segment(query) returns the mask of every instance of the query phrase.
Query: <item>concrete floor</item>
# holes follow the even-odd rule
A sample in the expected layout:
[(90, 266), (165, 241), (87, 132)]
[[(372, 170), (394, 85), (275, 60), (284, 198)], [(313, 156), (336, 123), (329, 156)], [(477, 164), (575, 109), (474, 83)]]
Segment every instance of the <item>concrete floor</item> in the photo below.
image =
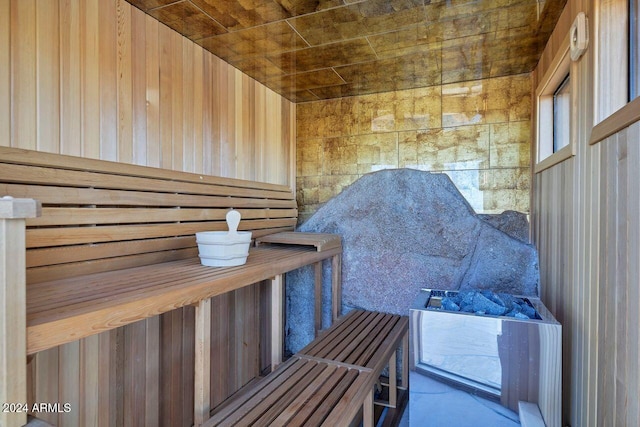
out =
[(405, 427), (439, 426), (452, 427), (476, 427), (480, 426), (493, 427), (512, 427), (520, 425), (517, 413), (503, 407), (497, 403), (457, 389), (431, 378), (412, 372), (410, 379), (410, 398), (408, 406), (404, 413), (400, 426)]

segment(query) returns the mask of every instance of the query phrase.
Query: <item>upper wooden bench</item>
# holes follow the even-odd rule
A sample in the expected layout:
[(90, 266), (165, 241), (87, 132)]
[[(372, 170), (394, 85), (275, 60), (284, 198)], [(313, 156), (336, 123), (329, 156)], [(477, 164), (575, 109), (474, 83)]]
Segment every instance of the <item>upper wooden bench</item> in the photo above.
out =
[(27, 349), (30, 354), (188, 305), (195, 305), (213, 296), (281, 275), (288, 271), (329, 258), (339, 267), (340, 237), (324, 235), (306, 236), (291, 232), (282, 244), (267, 244), (251, 249), (246, 265), (237, 267), (213, 268), (200, 265), (194, 235), (197, 231), (226, 230), (225, 214), (232, 208), (240, 211), (242, 218), (239, 230), (251, 230), (257, 240), (273, 233), (292, 231), (298, 218), (294, 193), (286, 186), (203, 175), (32, 151), (0, 147), (0, 195), (35, 199), (42, 203), (42, 217), (27, 219), (26, 242), (27, 321)]
[[(341, 242), (338, 235), (291, 233), (297, 221), (296, 200), (291, 188), (281, 185), (217, 177), (25, 150), (0, 147), (0, 196), (8, 195), (17, 199), (14, 207), (33, 198), (42, 205), (41, 216), (26, 219), (25, 239), (15, 233), (15, 242), (23, 242), (10, 249), (17, 255), (26, 248), (26, 299), (18, 293), (14, 299), (26, 307), (26, 341), (27, 355), (189, 305), (195, 305), (195, 339), (194, 416), (197, 426), (209, 418), (210, 402), (211, 297), (266, 280), (270, 282), (271, 306), (271, 366), (273, 370), (282, 361), (283, 317), (283, 273), (315, 263), (317, 294), (321, 287), (321, 263), (326, 259), (332, 260), (334, 300), (339, 303)], [(230, 208), (240, 211), (242, 218), (239, 230), (252, 230), (254, 239), (265, 239), (260, 247), (251, 249), (245, 266), (215, 268), (202, 266), (197, 255), (195, 232), (227, 229), (225, 217)], [(19, 262), (7, 276), (24, 283), (25, 267)], [(272, 244), (266, 236), (287, 231)], [(13, 394), (18, 402), (27, 398), (23, 390)], [(23, 349), (23, 338), (16, 336), (11, 342)], [(334, 319), (340, 309), (337, 305), (333, 309)]]

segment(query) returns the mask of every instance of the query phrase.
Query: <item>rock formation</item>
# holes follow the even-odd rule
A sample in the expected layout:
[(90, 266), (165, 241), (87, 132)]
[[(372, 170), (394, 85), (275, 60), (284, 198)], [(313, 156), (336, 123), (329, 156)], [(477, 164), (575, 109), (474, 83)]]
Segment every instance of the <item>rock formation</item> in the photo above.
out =
[[(355, 307), (407, 315), (421, 288), (464, 290), (473, 289), (532, 296), (537, 295), (539, 278), (537, 254), (533, 246), (510, 236), (476, 214), (447, 175), (407, 169), (379, 171), (365, 175), (319, 209), (298, 231), (341, 234), (343, 243), (342, 275), (343, 297), (342, 313)], [(313, 272), (311, 266), (287, 274), (287, 349), (296, 352), (313, 338)], [(325, 263), (323, 275), (324, 324), (328, 326), (330, 319), (329, 264)]]

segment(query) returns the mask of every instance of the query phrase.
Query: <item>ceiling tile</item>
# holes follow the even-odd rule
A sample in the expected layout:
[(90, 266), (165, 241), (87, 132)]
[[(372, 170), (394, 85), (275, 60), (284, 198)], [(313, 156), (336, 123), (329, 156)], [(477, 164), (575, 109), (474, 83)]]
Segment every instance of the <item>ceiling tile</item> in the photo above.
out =
[(339, 85), (346, 83), (342, 79), (333, 69), (329, 68), (330, 69), (318, 70), (305, 73), (301, 73), (270, 79), (266, 82), (277, 90), (288, 91), (292, 91), (296, 89), (301, 90), (313, 89), (318, 87)]
[(513, 28), (529, 27), (530, 29), (534, 29), (537, 24), (537, 6), (536, 2), (528, 2), (524, 4), (517, 4), (511, 7), (507, 7), (499, 9), (498, 18), (498, 30), (503, 30)]
[(417, 87), (425, 87), (439, 85), (441, 81), (440, 63), (439, 52), (428, 51), (422, 53), (387, 59), (374, 61), (367, 63), (334, 68), (337, 72), (347, 83), (343, 85), (311, 89), (312, 92), (321, 98), (329, 98), (399, 90)]
[(537, 10), (537, 0), (473, 0), (471, 1), (456, 1), (432, 2), (426, 5), (426, 13), (431, 21), (436, 20), (441, 22), (466, 17), (482, 14), (488, 12), (495, 13), (511, 7), (516, 7), (524, 5)]
[[(204, 11), (230, 31), (236, 31), (288, 18), (315, 12), (344, 5), (341, 0), (246, 0), (242, 1), (226, 0), (189, 0)], [(162, 2), (162, 0), (133, 0), (140, 2)], [(174, 0), (164, 0), (165, 1), (176, 1)]]
[(341, 85), (328, 87), (317, 88), (310, 90), (318, 99), (325, 99), (342, 98), (364, 94), (362, 93), (357, 86), (348, 84)]
[(320, 99), (314, 94), (309, 90), (287, 90), (274, 88), (270, 88), (275, 92), (287, 99), (293, 102), (301, 102), (316, 101)]
[(320, 99), (314, 94), (310, 91), (306, 90), (303, 91), (297, 91), (293, 94), (289, 94), (289, 96), (282, 95), (289, 99), (293, 102), (299, 102), (316, 101)]
[(423, 52), (428, 49), (439, 49), (440, 45), (435, 37), (430, 34), (426, 24), (418, 25), (382, 34), (369, 36), (367, 37), (371, 46), (379, 58), (388, 58)]
[(149, 11), (149, 14), (181, 34), (192, 39), (198, 39), (224, 33), (226, 30), (187, 0), (182, 2), (175, 3)]
[(424, 87), (440, 84), (440, 55), (439, 51), (425, 51), (425, 52), (393, 58), (378, 60), (367, 63), (344, 66), (335, 68), (336, 71), (347, 83), (367, 86), (385, 82), (394, 82), (402, 87), (406, 84), (402, 82), (410, 82), (418, 87)]
[(287, 52), (269, 56), (269, 60), (287, 73), (304, 72), (324, 68), (369, 61), (376, 59), (375, 53), (365, 38), (352, 40)]
[(303, 48), (308, 46), (288, 24), (284, 21), (273, 23), (235, 32), (228, 33), (198, 41), (200, 45), (223, 59), (230, 61), (239, 61), (252, 56), (263, 56), (291, 50)]
[(179, 2), (184, 0), (128, 0), (131, 4), (140, 9), (144, 11), (158, 7), (165, 6), (169, 4)]
[(254, 57), (250, 58), (244, 59), (238, 61), (230, 62), (233, 66), (241, 70), (251, 77), (263, 83), (264, 83), (270, 78), (286, 75), (283, 71), (274, 65), (266, 57)]
[(191, 0), (194, 4), (200, 8), (229, 30), (233, 31), (253, 27), (259, 25), (284, 19), (293, 16), (276, 1), (270, 0), (234, 1), (208, 0)]
[(426, 20), (422, 0), (399, 0), (391, 2), (387, 0), (371, 0), (299, 17), (288, 20), (291, 24), (310, 45), (318, 45), (340, 41), (388, 31), (417, 24)]

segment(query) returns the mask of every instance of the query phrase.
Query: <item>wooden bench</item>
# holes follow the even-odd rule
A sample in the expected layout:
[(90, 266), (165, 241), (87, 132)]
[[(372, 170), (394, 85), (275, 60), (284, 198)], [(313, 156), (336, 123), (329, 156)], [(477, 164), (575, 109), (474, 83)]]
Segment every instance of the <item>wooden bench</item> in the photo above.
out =
[[(334, 235), (286, 234), (284, 243), (271, 244), (265, 241), (260, 247), (252, 248), (246, 264), (238, 267), (212, 268), (199, 265), (194, 233), (207, 230), (226, 230), (225, 214), (232, 208), (242, 212), (241, 230), (251, 230), (257, 240), (275, 233), (292, 231), (298, 218), (294, 193), (286, 186), (202, 175), (17, 149), (0, 147), (0, 194), (21, 198), (12, 205), (20, 206), (25, 197), (42, 203), (41, 217), (26, 218), (26, 238), (16, 239), (26, 246), (26, 310), (26, 352), (31, 354), (188, 305), (196, 306), (196, 337), (195, 422), (202, 423), (209, 416), (211, 297), (262, 281), (270, 280), (272, 321), (271, 365), (274, 369), (282, 359), (282, 327), (283, 273), (314, 263), (318, 272), (324, 259), (332, 259), (334, 291), (339, 296), (340, 238)], [(17, 262), (14, 283), (24, 282), (25, 266)], [(19, 245), (10, 249), (19, 257)]]
[[(406, 389), (408, 378), (408, 317), (358, 310), (353, 310), (343, 317), (278, 369), (227, 402), (204, 424), (208, 427), (217, 426), (281, 425), (294, 426), (349, 426), (361, 413), (364, 427), (374, 426), (374, 388), (385, 366), (389, 367), (389, 401), (376, 403), (395, 408), (398, 388)], [(402, 387), (398, 387), (396, 373), (396, 351), (401, 344), (403, 357), (402, 370)]]

